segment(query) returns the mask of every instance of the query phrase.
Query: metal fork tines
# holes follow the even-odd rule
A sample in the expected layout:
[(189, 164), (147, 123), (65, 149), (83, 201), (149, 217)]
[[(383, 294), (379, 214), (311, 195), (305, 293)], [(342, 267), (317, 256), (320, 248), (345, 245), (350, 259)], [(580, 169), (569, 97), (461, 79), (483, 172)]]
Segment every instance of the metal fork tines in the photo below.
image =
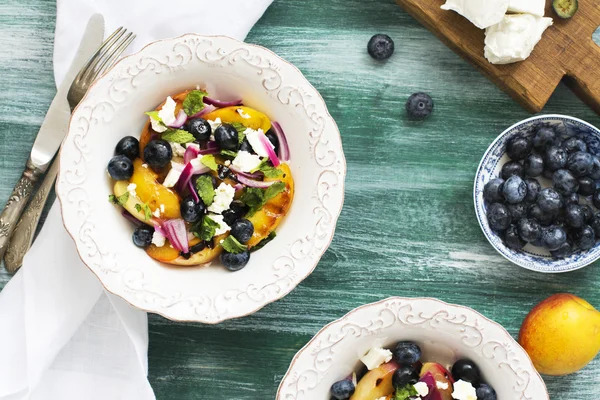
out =
[[(38, 190), (27, 207), (14, 231), (7, 248), (4, 258), (6, 269), (10, 272), (16, 271), (22, 264), (24, 255), (31, 245), (43, 209), (58, 174), (59, 159), (55, 158), (47, 172), (45, 177)], [(71, 111), (77, 106), (93, 82), (102, 74), (115, 64), (119, 57), (137, 36), (120, 27), (105, 40), (97, 51), (80, 71), (69, 88), (67, 98)]]

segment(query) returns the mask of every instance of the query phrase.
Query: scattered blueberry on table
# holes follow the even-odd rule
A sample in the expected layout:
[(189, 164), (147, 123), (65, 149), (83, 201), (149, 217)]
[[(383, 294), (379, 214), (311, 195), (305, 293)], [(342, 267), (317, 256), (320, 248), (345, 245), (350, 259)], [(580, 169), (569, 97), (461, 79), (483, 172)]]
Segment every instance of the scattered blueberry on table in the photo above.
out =
[(395, 47), (393, 40), (387, 35), (383, 34), (375, 34), (369, 41), (367, 46), (367, 50), (370, 56), (375, 59), (380, 61), (385, 60), (391, 57), (394, 51)]
[(422, 120), (428, 117), (432, 113), (434, 105), (432, 98), (426, 93), (418, 92), (420, 93), (415, 93), (410, 96), (406, 103), (406, 110), (409, 118), (416, 120)]

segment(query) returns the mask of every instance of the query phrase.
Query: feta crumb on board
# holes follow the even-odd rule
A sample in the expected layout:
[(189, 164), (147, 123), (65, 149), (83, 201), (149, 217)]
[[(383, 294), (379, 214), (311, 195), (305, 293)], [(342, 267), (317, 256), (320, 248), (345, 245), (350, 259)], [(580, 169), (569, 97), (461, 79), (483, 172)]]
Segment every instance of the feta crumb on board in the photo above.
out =
[(162, 234), (157, 231), (153, 232), (152, 243), (153, 244), (158, 247), (162, 247), (165, 245), (166, 239)]
[(208, 211), (216, 214), (220, 214), (225, 210), (229, 209), (231, 203), (235, 195), (235, 189), (230, 185), (222, 182), (219, 186), (215, 191), (216, 193), (212, 204), (208, 207)]
[(223, 234), (229, 231), (232, 228), (225, 222), (224, 221), (223, 216), (218, 214), (208, 214), (208, 217), (218, 224), (220, 226), (216, 229), (215, 236), (218, 236)]
[(540, 17), (530, 14), (507, 14), (501, 22), (486, 29), (485, 46), (484, 53), (487, 60), (494, 64), (506, 64), (525, 60), (530, 56), (534, 48), (541, 39), (544, 32), (547, 28), (553, 24), (552, 18), (546, 18)]
[(442, 9), (455, 11), (466, 18), (479, 28), (484, 29), (498, 23), (502, 20), (508, 9), (509, 5), (509, 0), (447, 0), (445, 4), (441, 6)]
[(417, 383), (413, 385), (419, 396), (424, 397), (428, 395), (429, 393), (429, 389), (426, 383), (424, 382), (417, 382)]
[(246, 151), (240, 150), (236, 157), (231, 164), (235, 168), (243, 172), (250, 172), (255, 169), (261, 164), (261, 160), (258, 155), (252, 154)]
[(458, 381), (454, 383), (454, 390), (452, 394), (452, 398), (458, 400), (477, 400), (476, 390), (470, 382), (466, 382), (462, 380), (458, 380)]
[(510, 0), (509, 2), (508, 11), (512, 13), (527, 13), (535, 15), (540, 17), (544, 17), (545, 9), (545, 0)]
[(383, 364), (389, 362), (392, 358), (392, 353), (390, 350), (379, 347), (374, 347), (369, 350), (369, 352), (359, 359), (367, 366), (367, 368), (370, 370), (376, 369)]

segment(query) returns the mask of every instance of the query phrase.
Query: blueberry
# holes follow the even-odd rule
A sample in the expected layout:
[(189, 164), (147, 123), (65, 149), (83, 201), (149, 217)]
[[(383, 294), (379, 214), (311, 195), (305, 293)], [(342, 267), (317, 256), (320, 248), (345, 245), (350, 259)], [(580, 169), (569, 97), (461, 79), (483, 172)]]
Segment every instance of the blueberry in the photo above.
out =
[(220, 257), (221, 261), (228, 270), (232, 271), (236, 271), (240, 270), (246, 266), (250, 258), (250, 251), (246, 250), (240, 253), (233, 253), (223, 252)]
[(527, 157), (531, 152), (533, 145), (531, 138), (527, 136), (523, 135), (515, 135), (508, 140), (506, 146), (506, 151), (508, 156), (513, 160), (521, 160)]
[(568, 226), (575, 228), (580, 228), (584, 225), (585, 221), (584, 213), (583, 213), (582, 209), (579, 204), (570, 204), (565, 207), (565, 221)]
[(505, 233), (504, 239), (505, 245), (509, 248), (516, 250), (520, 250), (525, 246), (526, 242), (521, 239), (518, 233), (517, 227), (513, 225), (508, 228)]
[(110, 160), (108, 164), (108, 172), (111, 177), (116, 180), (128, 180), (133, 174), (133, 170), (134, 170), (132, 161), (127, 157), (123, 155), (117, 155)]
[(563, 195), (568, 195), (577, 192), (579, 189), (579, 184), (576, 178), (572, 175), (570, 171), (565, 169), (560, 169), (555, 171), (553, 175), (553, 185), (556, 190)]
[(209, 140), (212, 133), (212, 129), (208, 121), (202, 118), (194, 118), (187, 121), (185, 125), (185, 129), (191, 133), (197, 141), (201, 142), (205, 142)]
[(551, 128), (546, 127), (542, 127), (538, 129), (538, 130), (533, 139), (533, 144), (536, 149), (540, 151), (544, 151), (547, 148), (553, 145), (556, 139), (556, 135), (555, 131)]
[(524, 218), (519, 221), (517, 226), (519, 235), (524, 241), (532, 243), (536, 242), (541, 236), (541, 227), (538, 221), (534, 219), (528, 218)]
[(596, 213), (593, 217), (590, 223), (590, 225), (594, 231), (596, 237), (600, 237), (600, 213)]
[(233, 225), (235, 221), (243, 217), (248, 211), (248, 207), (242, 202), (238, 200), (234, 200), (230, 205), (230, 209), (223, 211), (222, 215), (223, 215), (224, 222), (231, 226)]
[(231, 234), (241, 243), (247, 243), (251, 238), (254, 232), (254, 227), (252, 223), (248, 220), (242, 218), (235, 221), (231, 227)]
[(565, 229), (561, 227), (557, 226), (552, 226), (542, 230), (541, 238), (543, 246), (550, 250), (550, 251), (557, 250), (562, 244), (566, 242), (567, 238), (567, 233)]
[(472, 361), (468, 359), (460, 359), (454, 363), (451, 369), (451, 374), (455, 381), (461, 380), (472, 383), (474, 386), (478, 386), (481, 380), (481, 376), (480, 371), (477, 365)]
[(561, 148), (556, 146), (552, 146), (546, 150), (544, 162), (545, 162), (545, 167), (550, 171), (555, 171), (562, 168), (566, 165), (567, 159), (567, 154), (565, 150)]
[(537, 196), (541, 190), (541, 186), (539, 182), (535, 179), (531, 178), (525, 180), (525, 182), (527, 186), (527, 194), (524, 200), (527, 203), (532, 203), (536, 201)]
[(563, 200), (561, 195), (554, 189), (550, 188), (545, 188), (540, 191), (537, 197), (536, 201), (542, 210), (542, 211), (556, 213), (561, 208), (563, 204)]
[(502, 188), (504, 184), (504, 179), (496, 178), (489, 181), (484, 187), (483, 196), (485, 201), (492, 203), (496, 202), (500, 202), (504, 200), (502, 192)]
[(581, 177), (583, 178), (579, 178), (578, 182), (579, 186), (577, 193), (583, 196), (590, 196), (594, 194), (596, 188), (596, 184), (594, 180), (592, 178), (588, 177)]
[(572, 253), (573, 249), (570, 243), (569, 242), (565, 242), (557, 249), (553, 251), (550, 251), (551, 255), (556, 258), (562, 258), (566, 257)]
[(234, 151), (238, 150), (239, 142), (239, 136), (238, 132), (232, 125), (228, 124), (222, 124), (215, 129), (214, 135), (217, 145), (220, 149)]
[(506, 180), (512, 176), (518, 176), (523, 177), (524, 175), (524, 170), (523, 165), (516, 161), (512, 161), (505, 163), (502, 167), (501, 171), (501, 175), (502, 179)]
[(432, 98), (426, 93), (419, 92), (411, 95), (407, 101), (405, 107), (408, 114), (409, 118), (416, 120), (422, 120), (428, 117), (432, 113), (434, 105)]
[(198, 222), (205, 213), (206, 207), (202, 201), (198, 202), (191, 196), (186, 196), (182, 201), (180, 205), (180, 210), (182, 218), (187, 222), (193, 223)]
[(582, 250), (586, 250), (590, 249), (595, 246), (596, 239), (594, 231), (592, 227), (588, 225), (584, 225), (582, 228), (574, 232), (573, 239), (576, 245)]
[(224, 180), (228, 178), (235, 179), (235, 177), (232, 172), (230, 168), (222, 164), (218, 164), (218, 166), (217, 175), (219, 179)]
[(280, 145), (279, 140), (273, 129), (269, 129), (265, 135), (269, 140), (274, 147), (275, 154), (276, 153), (279, 157), (279, 147)]
[(593, 164), (591, 172), (589, 173), (589, 177), (595, 180), (600, 180), (600, 161), (597, 157), (593, 156)]
[(556, 213), (542, 211), (542, 209), (536, 204), (532, 204), (528, 210), (528, 217), (536, 220), (543, 226), (547, 226), (554, 222), (556, 215)]
[(489, 206), (487, 213), (487, 218), (491, 229), (498, 231), (502, 231), (506, 229), (510, 226), (511, 218), (510, 213), (508, 209), (504, 204), (498, 203), (494, 203)]
[(147, 145), (144, 150), (144, 159), (147, 164), (155, 171), (159, 172), (168, 165), (171, 161), (173, 155), (171, 146), (167, 141), (160, 139), (155, 139), (150, 141)]
[(516, 223), (527, 215), (527, 205), (524, 203), (517, 203), (515, 204), (507, 204), (507, 207), (510, 213), (512, 223)]
[(542, 174), (544, 167), (543, 157), (539, 154), (533, 153), (525, 158), (523, 165), (525, 175), (529, 177), (536, 177)]
[(146, 248), (150, 246), (152, 242), (152, 238), (154, 233), (154, 229), (147, 225), (141, 225), (134, 230), (132, 238), (135, 245), (141, 248)]
[(596, 190), (593, 195), (592, 199), (594, 206), (598, 209), (600, 209), (600, 189), (596, 189)]
[(497, 396), (495, 390), (490, 386), (486, 384), (482, 383), (476, 390), (476, 394), (477, 400), (497, 400)]
[(503, 195), (507, 202), (513, 204), (523, 201), (527, 193), (527, 184), (523, 181), (521, 177), (517, 176), (511, 176), (504, 184), (502, 190)]
[(351, 380), (346, 379), (334, 383), (331, 387), (331, 394), (334, 399), (339, 400), (345, 400), (350, 398), (354, 394), (355, 390), (355, 386)]
[(583, 214), (585, 223), (588, 224), (592, 221), (594, 214), (593, 216), (593, 211), (591, 207), (589, 205), (585, 204), (580, 204), (580, 207)]
[(394, 51), (395, 46), (393, 41), (388, 35), (382, 34), (375, 34), (369, 41), (367, 46), (368, 54), (373, 58), (377, 60), (385, 60), (391, 57)]
[(240, 146), (239, 150), (241, 151), (245, 151), (249, 153), (254, 154), (255, 153), (247, 138), (244, 138)]
[(421, 355), (421, 351), (420, 347), (416, 344), (412, 342), (408, 341), (402, 341), (398, 342), (393, 352), (394, 360), (400, 364), (414, 364), (420, 361)]
[(562, 147), (565, 149), (568, 154), (574, 153), (579, 151), (582, 152), (587, 152), (587, 146), (584, 141), (578, 138), (572, 137), (567, 139), (562, 143)]
[(584, 152), (575, 152), (568, 157), (567, 162), (567, 167), (575, 177), (582, 177), (587, 175), (592, 172), (593, 166), (594, 161), (592, 156), (588, 153)]
[(115, 155), (121, 155), (125, 156), (131, 160), (133, 160), (139, 156), (140, 146), (138, 139), (132, 136), (126, 136), (119, 141), (116, 146), (115, 151)]
[(415, 367), (411, 365), (404, 364), (399, 367), (394, 373), (392, 377), (392, 383), (394, 388), (402, 388), (409, 384), (413, 385), (419, 381), (419, 373)]
[(578, 204), (579, 202), (579, 195), (576, 193), (572, 193), (564, 197), (564, 204), (565, 206), (569, 204)]

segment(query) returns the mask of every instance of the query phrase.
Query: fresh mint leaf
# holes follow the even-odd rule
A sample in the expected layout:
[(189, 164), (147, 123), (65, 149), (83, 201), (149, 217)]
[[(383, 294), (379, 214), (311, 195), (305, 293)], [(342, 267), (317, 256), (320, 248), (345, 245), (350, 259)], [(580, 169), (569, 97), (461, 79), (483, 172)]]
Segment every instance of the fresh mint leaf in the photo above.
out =
[(145, 112), (145, 115), (147, 115), (152, 119), (164, 125), (163, 121), (162, 120), (159, 116), (159, 111), (148, 111), (150, 112)]
[(260, 168), (259, 167), (259, 171), (263, 172), (264, 176), (268, 178), (276, 178), (282, 175), (283, 172), (278, 168), (269, 165), (265, 165)]
[(130, 194), (129, 192), (125, 192), (123, 195), (116, 197), (118, 196), (113, 195), (109, 195), (109, 202), (111, 202), (114, 204), (123, 206), (124, 205), (125, 205), (129, 198)]
[(276, 232), (274, 231), (272, 231), (267, 237), (261, 240), (258, 244), (253, 247), (252, 247), (251, 251), (256, 251), (262, 248), (270, 242), (276, 237)]
[(265, 203), (273, 198), (282, 192), (286, 189), (286, 185), (282, 182), (277, 182), (265, 189), (265, 193), (264, 195), (265, 199)]
[(206, 215), (200, 223), (196, 224), (192, 229), (192, 233), (197, 237), (205, 241), (211, 240), (215, 235), (216, 231), (219, 226), (219, 224)]
[(201, 159), (201, 163), (207, 167), (214, 171), (218, 171), (218, 165), (216, 162), (215, 156), (213, 155), (204, 155)]
[(204, 106), (203, 98), (209, 94), (205, 91), (199, 90), (194, 90), (189, 92), (183, 102), (183, 110), (188, 116), (192, 116), (196, 114), (202, 110)]
[(206, 206), (212, 205), (215, 196), (215, 192), (212, 181), (212, 177), (205, 175), (201, 175), (196, 181), (196, 188), (200, 197)]
[(244, 140), (246, 135), (244, 133), (247, 128), (242, 124), (238, 122), (235, 122), (231, 123), (232, 128), (233, 126), (238, 132), (238, 144), (241, 145), (241, 144)]
[(237, 152), (232, 151), (228, 150), (221, 150), (220, 153), (221, 155), (226, 156), (232, 158), (236, 158), (237, 156)]
[(162, 139), (167, 141), (181, 144), (186, 143), (193, 142), (195, 139), (191, 133), (184, 130), (178, 129), (174, 129), (168, 128), (162, 135)]
[(283, 182), (277, 182), (265, 189), (247, 187), (241, 197), (240, 200), (248, 206), (249, 210), (246, 216), (252, 216), (265, 205), (268, 201), (276, 196), (285, 190), (286, 186)]
[(260, 164), (257, 167), (250, 171), (252, 173), (256, 172), (260, 170), (266, 166), (268, 166), (269, 159), (270, 158), (266, 157), (262, 159)]
[(152, 213), (150, 207), (146, 204), (139, 205), (141, 204), (136, 204), (135, 207), (136, 211), (142, 213), (140, 212), (144, 212), (145, 217), (144, 217), (146, 221), (150, 220), (152, 217)]
[(408, 400), (410, 397), (418, 395), (418, 393), (412, 384), (408, 384), (402, 388), (396, 388), (395, 397), (394, 395), (394, 400)]
[(239, 242), (234, 236), (230, 235), (224, 240), (221, 244), (224, 250), (227, 252), (236, 254), (241, 253), (247, 250), (247, 246)]

